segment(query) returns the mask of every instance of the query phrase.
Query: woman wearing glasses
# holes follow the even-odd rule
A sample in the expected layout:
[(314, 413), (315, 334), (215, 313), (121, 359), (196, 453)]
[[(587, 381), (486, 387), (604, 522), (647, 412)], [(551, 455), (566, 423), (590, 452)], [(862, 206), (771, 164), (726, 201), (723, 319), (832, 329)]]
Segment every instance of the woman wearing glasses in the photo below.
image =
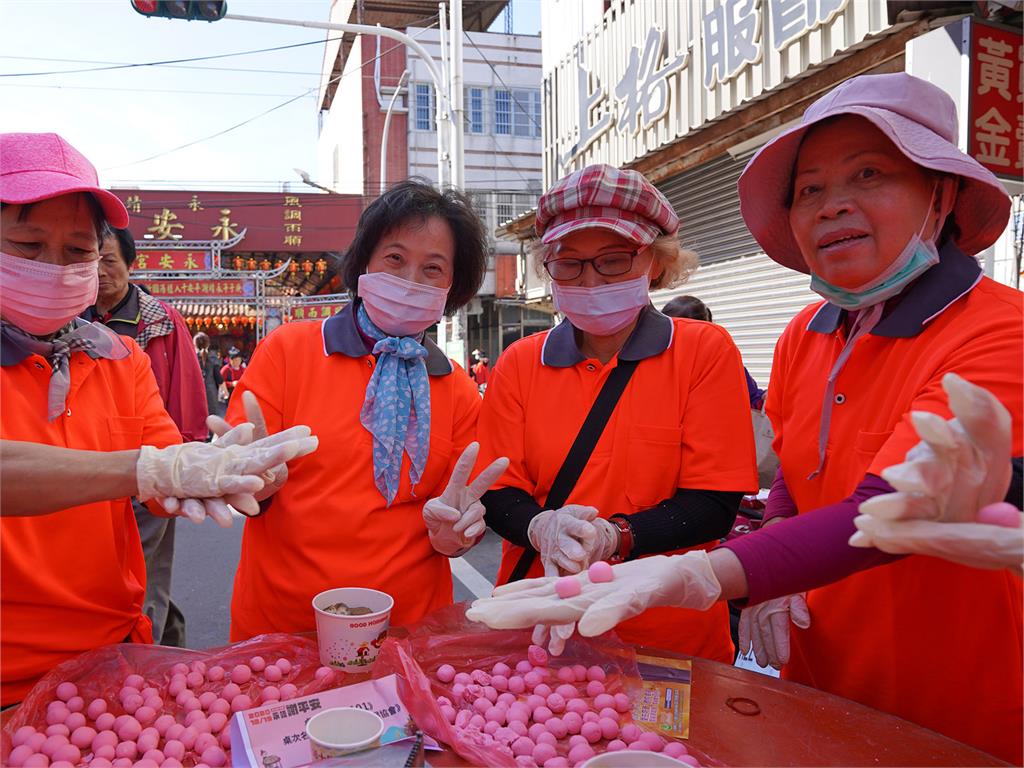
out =
[[(576, 573), (601, 560), (619, 561), (714, 544), (731, 529), (741, 495), (756, 488), (755, 453), (740, 353), (725, 330), (713, 324), (664, 316), (651, 306), (648, 290), (681, 284), (696, 265), (696, 255), (679, 247), (677, 216), (666, 198), (639, 173), (596, 164), (567, 176), (541, 197), (537, 211), (535, 255), (550, 278), (555, 307), (566, 319), (550, 331), (530, 336), (509, 347), (492, 370), (478, 425), (482, 461), (508, 456), (510, 468), (484, 497), (487, 524), (506, 539), (499, 576), (501, 584), (514, 577)], [(707, 613), (658, 607), (618, 627), (623, 639), (729, 662), (734, 658), (725, 604)], [(591, 408), (613, 370), (625, 362), (636, 365), (566, 501), (555, 508), (547, 502), (553, 484)], [(549, 646), (559, 653), (573, 626), (552, 628)], [(527, 558), (516, 568), (526, 552), (540, 555), (524, 573)]]

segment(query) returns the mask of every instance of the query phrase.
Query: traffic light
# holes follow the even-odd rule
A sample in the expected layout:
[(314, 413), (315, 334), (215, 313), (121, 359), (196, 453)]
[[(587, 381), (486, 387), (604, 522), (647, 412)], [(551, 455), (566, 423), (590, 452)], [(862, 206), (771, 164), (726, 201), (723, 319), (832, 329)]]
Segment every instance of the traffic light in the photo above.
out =
[(149, 17), (159, 17), (190, 20), (216, 21), (224, 17), (227, 10), (227, 3), (223, 0), (131, 0), (132, 7), (137, 13)]

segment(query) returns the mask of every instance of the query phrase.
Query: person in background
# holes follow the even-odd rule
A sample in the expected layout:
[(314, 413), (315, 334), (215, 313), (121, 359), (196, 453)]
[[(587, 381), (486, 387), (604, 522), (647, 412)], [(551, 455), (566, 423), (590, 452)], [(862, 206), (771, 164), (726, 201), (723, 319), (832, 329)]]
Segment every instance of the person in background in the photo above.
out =
[[(689, 295), (681, 295), (673, 298), (662, 307), (662, 313), (672, 317), (689, 318), (709, 322), (713, 322), (711, 310), (699, 298)], [(756, 382), (744, 365), (743, 370), (745, 376), (750, 406), (752, 410), (761, 410), (767, 390), (759, 388)]]
[(472, 366), (472, 376), (481, 392), (485, 391), (488, 380), (489, 372), (489, 360), (486, 356), (480, 355), (477, 359), (476, 363)]
[[(126, 228), (109, 228), (105, 234), (100, 249), (98, 293), (96, 303), (82, 314), (86, 320), (103, 324), (120, 335), (134, 339), (148, 356), (164, 406), (179, 430), (184, 441), (202, 441), (207, 439), (205, 391), (201, 374), (184, 320), (174, 308), (156, 299), (130, 282), (131, 271), (136, 259), (136, 250), (131, 232)], [(132, 498), (132, 504), (141, 537), (146, 564), (146, 596), (143, 610), (152, 620), (154, 637), (159, 644), (180, 647), (185, 646), (185, 616), (170, 597), (176, 519), (155, 516), (136, 498)]]
[[(483, 459), (508, 455), (511, 467), (484, 499), (488, 525), (506, 540), (497, 581), (504, 584), (518, 570), (530, 575), (585, 572), (591, 563), (609, 558), (647, 563), (649, 555), (691, 549), (701, 552), (731, 530), (742, 494), (756, 490), (755, 451), (739, 352), (726, 330), (714, 324), (669, 318), (652, 307), (650, 289), (677, 286), (696, 267), (697, 256), (679, 245), (679, 219), (666, 197), (640, 173), (593, 164), (558, 181), (539, 199), (536, 226), (539, 239), (533, 254), (550, 278), (555, 308), (566, 317), (556, 328), (516, 341), (503, 352), (490, 376), (478, 426)], [(730, 662), (734, 656), (725, 604), (708, 613), (668, 609), (648, 611), (619, 628), (624, 640)], [(552, 509), (547, 499), (574, 442), (607, 380), (625, 364), (636, 365), (565, 503)], [(549, 646), (557, 654), (574, 627), (552, 627)], [(533, 638), (542, 642), (543, 627)]]
[[(207, 513), (230, 526), (226, 497), (245, 508), (257, 504), (252, 494), (263, 487), (263, 471), (316, 448), (307, 427), (251, 444), (253, 427), (244, 424), (217, 445), (194, 442), (181, 444), (181, 434), (164, 407), (148, 358), (135, 341), (78, 316), (97, 300), (99, 248), (106, 225), (127, 227), (128, 214), (120, 199), (99, 187), (95, 169), (82, 154), (56, 134), (0, 133), (0, 467), (3, 473), (0, 489), (0, 707), (17, 703), (51, 668), (86, 651), (121, 642), (153, 643), (150, 619), (142, 612), (146, 576), (142, 546), (129, 498), (137, 496), (162, 515), (177, 509), (198, 521)], [(203, 500), (185, 507), (171, 502), (182, 497)]]
[(193, 338), (195, 353), (203, 378), (207, 407), (207, 415), (221, 415), (220, 401), (222, 392), (226, 389), (220, 372), (222, 365), (221, 361), (215, 350), (210, 349), (210, 337), (205, 332), (197, 332)]
[(231, 346), (227, 352), (228, 362), (221, 367), (220, 373), (227, 396), (229, 402), (243, 374), (246, 369), (246, 365), (243, 360), (241, 351), (236, 346)]
[[(825, 299), (797, 314), (777, 343), (767, 409), (775, 428), (781, 467), (768, 501), (768, 524), (705, 555), (688, 553), (615, 578), (613, 595), (595, 589), (573, 610), (531, 590), (547, 591), (547, 583), (535, 583), (481, 608), (489, 624), (498, 628), (575, 619), (592, 603), (594, 621), (580, 619), (580, 632), (593, 635), (652, 604), (706, 608), (722, 598), (746, 600), (746, 631), (760, 663), (783, 667), (782, 676), (911, 720), (1019, 766), (1024, 762), (1024, 662), (1024, 592), (1020, 575), (1008, 568), (977, 568), (932, 556), (899, 557), (873, 547), (849, 546), (858, 513), (870, 498), (902, 492), (884, 480), (887, 470), (905, 462), (923, 437), (952, 453), (961, 449), (937, 422), (951, 417), (957, 376), (991, 393), (1009, 413), (1009, 451), (1004, 449), (1001, 486), (992, 483), (984, 497), (985, 473), (963, 472), (964, 489), (951, 480), (952, 494), (920, 482), (924, 509), (980, 515), (979, 507), (1007, 493), (1006, 453), (1019, 458), (1024, 448), (1024, 294), (985, 276), (975, 255), (993, 245), (1006, 229), (1012, 207), (1005, 188), (993, 174), (958, 148), (959, 126), (954, 101), (943, 90), (919, 78), (901, 73), (853, 77), (811, 104), (800, 123), (771, 140), (750, 160), (738, 183), (745, 224), (771, 259), (811, 277), (811, 288)], [(948, 505), (967, 492), (978, 494), (974, 503)], [(906, 551), (936, 554), (922, 541)]]

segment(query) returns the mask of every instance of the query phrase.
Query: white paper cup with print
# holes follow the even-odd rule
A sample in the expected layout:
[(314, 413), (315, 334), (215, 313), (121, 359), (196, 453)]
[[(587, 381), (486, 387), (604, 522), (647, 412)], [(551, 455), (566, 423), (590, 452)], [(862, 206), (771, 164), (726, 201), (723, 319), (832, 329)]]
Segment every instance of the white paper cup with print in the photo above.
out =
[[(366, 672), (370, 670), (387, 635), (391, 610), (394, 604), (393, 598), (386, 593), (373, 589), (357, 587), (343, 587), (324, 591), (314, 597), (312, 603), (315, 613), (320, 660), (323, 665), (352, 672)], [(333, 612), (327, 609), (342, 603), (350, 609), (369, 609), (368, 613), (357, 615), (346, 615)]]
[(359, 708), (347, 707), (325, 709), (309, 719), (306, 724), (306, 730), (314, 761), (327, 760), (374, 747), (378, 744), (384, 729), (384, 721), (373, 712)]
[(603, 753), (595, 756), (582, 763), (578, 768), (654, 768), (658, 766), (675, 766), (681, 768), (684, 764), (667, 755), (650, 751), (621, 750), (621, 751)]

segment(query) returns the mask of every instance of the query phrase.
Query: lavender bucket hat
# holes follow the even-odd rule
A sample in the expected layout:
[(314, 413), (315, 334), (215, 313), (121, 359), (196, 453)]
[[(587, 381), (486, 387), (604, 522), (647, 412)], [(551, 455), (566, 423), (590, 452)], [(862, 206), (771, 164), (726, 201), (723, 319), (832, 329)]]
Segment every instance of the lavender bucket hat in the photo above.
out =
[(1007, 227), (1010, 211), (1010, 197), (995, 175), (957, 148), (958, 126), (956, 107), (950, 96), (933, 84), (905, 73), (859, 76), (846, 81), (812, 104), (804, 113), (801, 124), (779, 135), (760, 149), (748, 163), (738, 182), (741, 212), (748, 229), (770, 258), (786, 267), (805, 273), (810, 272), (793, 236), (789, 223), (789, 203), (793, 172), (801, 142), (808, 129), (825, 119), (841, 115), (856, 115), (871, 121), (909, 160), (926, 169), (959, 177), (960, 183), (953, 214), (961, 233), (955, 243), (970, 256), (992, 245)]

